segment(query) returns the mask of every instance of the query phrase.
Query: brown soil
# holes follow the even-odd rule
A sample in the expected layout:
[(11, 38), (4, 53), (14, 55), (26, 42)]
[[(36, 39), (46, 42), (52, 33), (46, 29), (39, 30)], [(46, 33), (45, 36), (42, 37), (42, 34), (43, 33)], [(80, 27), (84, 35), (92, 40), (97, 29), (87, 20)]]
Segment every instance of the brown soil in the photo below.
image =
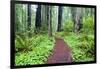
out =
[(49, 56), (48, 61), (47, 59), (47, 64), (60, 63), (71, 63), (72, 61), (71, 51), (67, 44), (65, 43), (63, 39), (59, 38), (55, 38), (55, 45), (53, 50), (53, 54)]

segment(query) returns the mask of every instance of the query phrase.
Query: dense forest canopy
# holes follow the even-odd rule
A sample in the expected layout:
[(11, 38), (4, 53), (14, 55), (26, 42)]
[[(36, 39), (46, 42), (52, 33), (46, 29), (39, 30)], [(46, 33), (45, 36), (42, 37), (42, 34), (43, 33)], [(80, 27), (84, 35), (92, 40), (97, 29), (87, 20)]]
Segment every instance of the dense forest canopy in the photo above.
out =
[[(44, 5), (36, 4), (15, 4), (15, 48), (16, 52), (15, 61), (16, 65), (36, 64), (42, 64), (46, 61), (49, 54), (52, 53), (53, 48), (55, 40), (54, 37), (63, 38), (65, 42), (67, 42), (71, 48), (72, 52), (73, 61), (78, 62), (82, 61), (81, 62), (94, 60), (94, 24), (95, 14), (94, 16), (95, 11), (94, 8), (82, 7), (78, 7), (60, 6)], [(23, 61), (26, 60), (28, 61)]]

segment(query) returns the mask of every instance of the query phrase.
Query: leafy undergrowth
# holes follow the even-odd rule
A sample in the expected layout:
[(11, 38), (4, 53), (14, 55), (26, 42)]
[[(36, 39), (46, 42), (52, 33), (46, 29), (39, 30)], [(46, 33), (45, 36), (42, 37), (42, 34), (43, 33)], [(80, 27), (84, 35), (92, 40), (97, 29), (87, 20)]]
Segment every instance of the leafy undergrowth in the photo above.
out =
[(94, 61), (94, 47), (95, 49), (94, 44), (94, 36), (91, 34), (79, 33), (77, 34), (73, 33), (69, 33), (69, 34), (65, 32), (59, 32), (61, 33), (57, 33), (56, 35), (63, 38), (66, 43), (68, 43), (69, 47), (70, 46), (72, 53), (73, 62), (81, 62), (90, 61)]
[[(15, 46), (18, 47), (17, 50), (18, 48), (19, 52), (18, 50), (15, 55), (16, 55), (15, 58), (15, 62), (16, 66), (21, 65), (29, 65), (40, 64), (44, 64), (47, 60), (48, 56), (52, 53), (52, 51), (54, 44), (54, 39), (52, 36), (51, 38), (46, 35), (38, 35), (34, 36), (32, 38), (28, 38), (28, 40), (31, 40), (29, 45), (29, 43), (25, 43), (27, 44), (24, 46), (24, 49), (26, 47), (27, 49), (28, 47), (32, 49), (30, 50), (31, 49), (20, 51), (20, 48), (23, 48), (21, 47)], [(22, 45), (20, 42), (19, 46), (21, 45), (20, 44)], [(31, 45), (31, 47), (27, 46), (30, 45)], [(15, 43), (19, 43), (18, 42), (16, 39), (17, 42)], [(24, 42), (23, 39), (22, 42)], [(17, 45), (19, 44), (15, 44)]]

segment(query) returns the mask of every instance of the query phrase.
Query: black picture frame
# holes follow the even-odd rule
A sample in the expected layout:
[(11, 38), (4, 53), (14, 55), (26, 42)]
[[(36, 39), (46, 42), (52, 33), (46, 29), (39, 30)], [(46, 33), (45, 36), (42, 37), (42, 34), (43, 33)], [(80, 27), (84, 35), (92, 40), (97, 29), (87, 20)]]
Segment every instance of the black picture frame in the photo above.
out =
[[(11, 52), (10, 53), (11, 57), (10, 66), (12, 69), (15, 68), (24, 68), (29, 67), (27, 68), (34, 67), (39, 67), (50, 66), (54, 66), (67, 65), (71, 65), (84, 64), (89, 64), (96, 63), (96, 5), (88, 5), (74, 4), (61, 3), (57, 3), (43, 2), (42, 2), (28, 1), (11, 1), (10, 3), (11, 7), (10, 11), (11, 9), (10, 13), (11, 11), (10, 15), (11, 14), (10, 20), (11, 18), (11, 23), (10, 27), (11, 25), (10, 33), (10, 35), (11, 33), (10, 38)], [(15, 49), (14, 51), (15, 47), (15, 42), (14, 44), (15, 37), (15, 33), (14, 29), (15, 25), (15, 15), (14, 17), (15, 11), (15, 4), (39, 4), (48, 5), (52, 5), (59, 6), (57, 5), (61, 6), (59, 5), (64, 6), (78, 7), (83, 7), (94, 8), (95, 9), (95, 13), (94, 17), (95, 15), (94, 20), (95, 20), (94, 23), (95, 21), (94, 26), (94, 31), (95, 29), (94, 34), (94, 38), (95, 50), (95, 54), (94, 61), (83, 62), (79, 62), (65, 63), (49, 64), (34, 65), (30, 65), (20, 66), (15, 66), (15, 61), (14, 63), (15, 59)]]

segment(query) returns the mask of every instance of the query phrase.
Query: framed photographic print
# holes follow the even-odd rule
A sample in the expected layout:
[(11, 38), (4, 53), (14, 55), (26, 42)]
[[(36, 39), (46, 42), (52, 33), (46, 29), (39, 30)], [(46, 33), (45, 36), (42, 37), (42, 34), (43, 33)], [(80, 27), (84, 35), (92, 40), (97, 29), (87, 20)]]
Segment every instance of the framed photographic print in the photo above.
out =
[(11, 68), (16, 68), (35, 67), (46, 66), (65, 65), (84, 64), (92, 63), (96, 63), (96, 6), (94, 5), (83, 5), (75, 4), (57, 3), (38, 2), (30, 1), (11, 1)]

